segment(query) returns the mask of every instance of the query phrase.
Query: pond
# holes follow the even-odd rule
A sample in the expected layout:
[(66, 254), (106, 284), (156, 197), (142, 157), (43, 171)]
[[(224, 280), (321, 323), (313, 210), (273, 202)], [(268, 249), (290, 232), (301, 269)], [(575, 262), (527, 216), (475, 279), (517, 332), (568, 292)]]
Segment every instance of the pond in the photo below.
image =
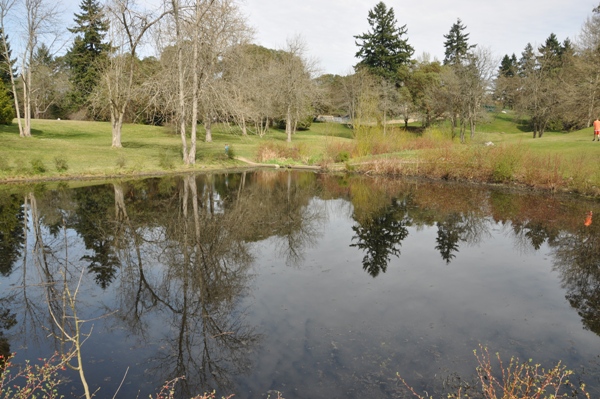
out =
[[(498, 353), (507, 365), (512, 356), (551, 367), (561, 361), (587, 384), (591, 396), (600, 398), (600, 222), (592, 219), (598, 203), (565, 196), (469, 185), (289, 171), (257, 171), (240, 173), (177, 176), (97, 183), (76, 182), (0, 187), (0, 347), (4, 354), (16, 352), (15, 363), (71, 351), (75, 322), (79, 322), (83, 369), (91, 390), (101, 397), (134, 398), (155, 394), (163, 383), (185, 375), (175, 386), (178, 398), (215, 390), (218, 396), (232, 394), (237, 398), (276, 397), (278, 390), (284, 398), (314, 398), (409, 397), (397, 373), (419, 392), (438, 395), (475, 382), (478, 360), (472, 351)], [(70, 398), (83, 393), (78, 373), (67, 370), (60, 392)]]

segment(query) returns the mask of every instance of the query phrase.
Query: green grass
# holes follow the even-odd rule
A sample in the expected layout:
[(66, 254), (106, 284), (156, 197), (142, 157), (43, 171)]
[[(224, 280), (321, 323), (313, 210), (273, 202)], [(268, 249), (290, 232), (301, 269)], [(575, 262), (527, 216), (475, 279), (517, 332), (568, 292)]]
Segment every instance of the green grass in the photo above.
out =
[[(243, 167), (245, 162), (227, 157), (224, 148), (227, 143), (236, 157), (266, 163), (285, 165), (330, 165), (336, 162), (341, 168), (360, 169), (369, 168), (369, 163), (378, 162), (379, 173), (429, 175), (433, 177), (520, 183), (537, 187), (562, 188), (600, 197), (600, 142), (592, 142), (592, 127), (569, 133), (546, 132), (543, 138), (533, 139), (525, 124), (511, 113), (488, 113), (488, 121), (479, 123), (474, 140), (467, 139), (467, 144), (460, 144), (458, 138), (451, 140), (448, 125), (443, 123), (424, 132), (419, 129), (408, 131), (398, 126), (390, 126), (385, 135), (374, 128), (357, 136), (348, 126), (331, 123), (313, 123), (309, 131), (298, 131), (288, 144), (285, 131), (271, 128), (263, 138), (254, 135), (242, 136), (239, 127), (222, 124), (213, 125), (213, 143), (204, 142), (204, 129), (199, 125), (196, 165), (186, 167), (181, 160), (181, 139), (171, 128), (128, 124), (123, 127), (122, 140), (123, 148), (112, 149), (110, 124), (105, 122), (33, 120), (33, 138), (25, 139), (19, 137), (16, 122), (11, 126), (0, 126), (0, 180), (16, 180), (88, 177), (101, 178), (125, 175), (150, 174)], [(491, 141), (495, 146), (484, 146)]]
[[(238, 157), (253, 159), (262, 143), (274, 141), (289, 146), (302, 146), (303, 152), (314, 154), (318, 158), (330, 142), (348, 141), (353, 131), (341, 125), (329, 124), (314, 124), (311, 130), (296, 132), (292, 144), (286, 143), (287, 136), (284, 131), (273, 129), (263, 138), (254, 135), (242, 136), (239, 128), (220, 124), (213, 126), (213, 143), (204, 142), (205, 131), (199, 125), (196, 166), (185, 167), (181, 160), (181, 140), (179, 135), (172, 133), (174, 128), (127, 124), (123, 126), (122, 137), (123, 148), (117, 149), (111, 148), (111, 128), (109, 123), (61, 120), (32, 120), (32, 138), (20, 138), (16, 121), (10, 126), (0, 126), (0, 180), (17, 179), (47, 179), (64, 177), (103, 177), (121, 175), (144, 174), (239, 167), (245, 164), (225, 156), (224, 147), (227, 142)], [(41, 172), (40, 165), (45, 166), (45, 171)]]
[(521, 118), (512, 111), (504, 111), (505, 113), (501, 112), (497, 113), (486, 113), (484, 121), (478, 123), (477, 128), (477, 132), (484, 133), (501, 133), (510, 134), (523, 133), (529, 131), (526, 125), (526, 121)]

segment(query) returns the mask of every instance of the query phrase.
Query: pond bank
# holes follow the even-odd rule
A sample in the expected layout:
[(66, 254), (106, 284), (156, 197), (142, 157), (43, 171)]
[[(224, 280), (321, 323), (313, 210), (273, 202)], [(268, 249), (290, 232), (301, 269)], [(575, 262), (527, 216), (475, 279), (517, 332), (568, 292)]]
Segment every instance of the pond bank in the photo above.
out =
[(333, 163), (325, 165), (311, 165), (271, 163), (260, 163), (252, 161), (244, 157), (238, 156), (228, 165), (197, 164), (191, 167), (184, 167), (167, 170), (133, 171), (124, 171), (120, 173), (92, 174), (70, 174), (66, 172), (58, 176), (17, 176), (0, 178), (0, 184), (20, 184), (67, 181), (71, 180), (86, 181), (102, 181), (106, 180), (151, 177), (195, 173), (206, 173), (235, 172), (258, 169), (278, 169), (303, 170), (326, 173), (342, 173), (401, 178), (420, 178), (430, 180), (438, 180), (462, 183), (501, 186), (513, 189), (566, 194), (595, 199), (600, 198), (600, 190), (595, 186), (588, 187), (584, 190), (573, 188), (571, 184), (574, 179), (552, 179), (544, 178), (536, 182), (516, 173), (505, 179), (486, 168), (478, 168), (473, 165), (464, 164), (443, 159), (437, 160), (430, 160), (392, 158), (364, 160), (359, 162)]

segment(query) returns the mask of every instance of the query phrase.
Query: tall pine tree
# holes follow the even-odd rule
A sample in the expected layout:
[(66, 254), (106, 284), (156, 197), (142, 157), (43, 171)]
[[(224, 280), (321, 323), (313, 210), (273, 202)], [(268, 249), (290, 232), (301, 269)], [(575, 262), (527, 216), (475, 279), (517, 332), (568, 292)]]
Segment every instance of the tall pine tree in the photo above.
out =
[(414, 52), (414, 50), (403, 37), (407, 32), (406, 25), (398, 27), (393, 8), (388, 9), (383, 2), (379, 2), (368, 14), (368, 22), (371, 27), (370, 31), (361, 35), (355, 36), (356, 43), (360, 50), (354, 55), (362, 60), (355, 67), (366, 67), (375, 74), (384, 78), (394, 80), (398, 80), (398, 72), (401, 67), (410, 63), (410, 59)]
[(499, 76), (510, 77), (514, 77), (517, 73), (518, 65), (518, 61), (514, 52), (511, 57), (504, 55), (498, 72)]
[[(4, 40), (6, 41), (8, 58), (4, 50), (0, 52), (0, 79), (4, 84), (6, 88), (11, 88), (11, 75), (16, 78), (16, 68), (12, 67), (16, 64), (16, 59), (11, 59), (12, 55), (12, 51), (10, 47), (10, 43), (8, 39), (8, 35), (5, 35)], [(4, 35), (3, 31), (0, 28), (0, 35)]]
[(74, 109), (84, 106), (88, 97), (97, 84), (100, 78), (99, 67), (101, 62), (107, 55), (110, 49), (110, 45), (104, 41), (109, 25), (108, 21), (104, 16), (102, 8), (97, 0), (83, 0), (80, 4), (81, 14), (76, 14), (74, 19), (76, 26), (68, 30), (76, 35), (73, 45), (65, 56), (65, 62), (69, 66), (73, 88), (71, 95), (71, 102)]
[(7, 125), (11, 124), (15, 116), (14, 108), (13, 104), (13, 100), (11, 96), (4, 83), (0, 81), (0, 124)]
[(475, 48), (477, 45), (469, 45), (468, 41), (469, 39), (469, 34), (465, 32), (466, 27), (459, 18), (456, 23), (453, 24), (448, 34), (443, 37), (447, 40), (444, 42), (445, 52), (445, 57), (443, 63), (445, 65), (454, 65), (463, 63), (471, 49)]

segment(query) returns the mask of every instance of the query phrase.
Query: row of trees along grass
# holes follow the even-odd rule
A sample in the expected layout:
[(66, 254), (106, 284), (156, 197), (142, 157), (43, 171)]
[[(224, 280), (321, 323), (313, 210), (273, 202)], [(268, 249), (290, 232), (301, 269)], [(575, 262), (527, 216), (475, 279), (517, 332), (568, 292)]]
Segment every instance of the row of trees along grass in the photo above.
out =
[[(467, 132), (472, 136), (490, 105), (510, 108), (530, 121), (534, 137), (542, 137), (547, 128), (568, 130), (587, 127), (600, 111), (598, 104), (600, 67), (600, 6), (592, 10), (576, 43), (566, 39), (561, 42), (553, 33), (537, 50), (529, 43), (519, 57), (506, 55), (500, 63), (491, 56), (491, 51), (471, 43), (466, 27), (459, 18), (444, 37), (445, 54), (444, 61), (416, 58), (407, 37), (407, 24), (399, 27), (393, 10), (380, 1), (367, 15), (370, 31), (355, 36), (358, 62), (353, 73), (344, 76), (332, 75), (317, 76), (315, 63), (307, 58), (305, 46), (300, 38), (289, 39), (286, 49), (274, 50), (252, 44), (252, 32), (234, 0), (164, 0), (155, 7), (131, 0), (108, 0), (104, 6), (96, 0), (82, 0), (69, 31), (76, 35), (65, 54), (58, 55), (55, 44), (63, 32), (57, 26), (59, 2), (48, 0), (2, 0), (0, 4), (0, 46), (1, 54), (0, 117), (3, 123), (11, 123), (14, 111), (22, 137), (31, 136), (31, 118), (111, 120), (112, 147), (121, 147), (122, 123), (171, 124), (180, 136), (183, 162), (189, 165), (196, 162), (197, 123), (204, 123), (206, 143), (212, 140), (211, 125), (216, 121), (238, 124), (242, 135), (265, 135), (271, 126), (278, 125), (286, 130), (288, 142), (298, 129), (307, 128), (316, 114), (328, 114), (349, 117), (357, 135), (368, 133), (374, 121), (385, 131), (389, 119), (420, 120), (424, 128), (443, 120), (451, 122), (453, 138), (458, 135), (463, 143)], [(13, 58), (9, 39), (16, 36), (25, 38), (20, 58)], [(22, 16), (24, 31), (7, 32), (7, 21)], [(155, 48), (154, 55), (140, 58), (140, 49)]]

